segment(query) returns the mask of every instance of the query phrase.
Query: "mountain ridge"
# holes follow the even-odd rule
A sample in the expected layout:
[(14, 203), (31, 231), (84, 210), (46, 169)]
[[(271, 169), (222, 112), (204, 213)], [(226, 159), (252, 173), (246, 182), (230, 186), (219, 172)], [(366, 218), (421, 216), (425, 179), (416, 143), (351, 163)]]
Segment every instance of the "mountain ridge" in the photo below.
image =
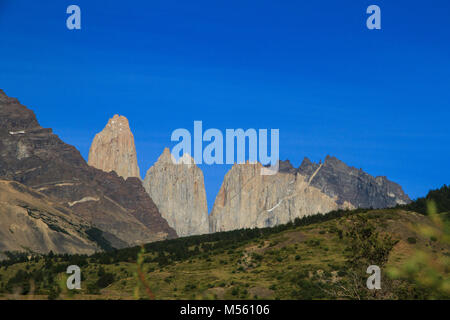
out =
[(121, 247), (170, 238), (176, 237), (176, 233), (161, 216), (157, 208), (144, 189), (141, 182), (138, 178), (129, 178), (125, 180), (114, 172), (108, 173), (88, 165), (76, 148), (63, 142), (50, 129), (42, 128), (39, 124), (33, 111), (20, 104), (17, 99), (8, 97), (4, 92), (0, 90), (0, 179), (16, 181), (25, 185), (52, 198), (62, 206), (68, 208), (77, 215), (85, 219), (104, 232), (104, 237), (115, 247)]
[(157, 161), (148, 171), (144, 181), (139, 178), (134, 138), (126, 118), (118, 115), (113, 116), (102, 131), (96, 135), (91, 145), (88, 164), (82, 157), (76, 148), (61, 141), (51, 130), (40, 126), (33, 111), (21, 105), (17, 99), (8, 97), (0, 90), (0, 179), (14, 180), (56, 199), (65, 207), (103, 231), (106, 239), (117, 248), (174, 237), (245, 228), (268, 227), (286, 223), (300, 217), (342, 209), (365, 208), (383, 208), (406, 204), (411, 201), (399, 185), (382, 176), (374, 177), (360, 169), (349, 166), (335, 157), (327, 155), (323, 162), (315, 163), (305, 157), (300, 166), (296, 169), (289, 160), (279, 162), (279, 172), (272, 176), (261, 176), (260, 172), (263, 167), (260, 163), (235, 164), (226, 174), (208, 217), (203, 173), (188, 154), (176, 162), (167, 147)]
[(387, 208), (409, 203), (410, 199), (398, 184), (390, 181), (385, 177), (374, 177), (361, 170), (349, 166), (335, 157), (327, 156), (324, 162), (314, 163), (305, 157), (300, 167), (296, 169), (289, 160), (279, 161), (279, 172), (272, 176), (261, 176), (260, 171), (263, 166), (259, 163), (253, 164), (235, 164), (227, 173), (214, 203), (213, 209), (210, 215), (210, 232), (225, 231), (242, 228), (267, 227), (285, 223), (299, 217), (341, 209), (368, 208)]

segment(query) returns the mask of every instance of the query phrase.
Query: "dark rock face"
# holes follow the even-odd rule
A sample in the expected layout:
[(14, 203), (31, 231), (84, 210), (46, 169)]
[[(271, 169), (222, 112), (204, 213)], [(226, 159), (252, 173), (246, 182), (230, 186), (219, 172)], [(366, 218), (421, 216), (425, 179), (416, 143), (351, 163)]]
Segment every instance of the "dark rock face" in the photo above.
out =
[(56, 253), (68, 253), (91, 254), (102, 249), (101, 238), (94, 238), (90, 235), (95, 231), (91, 225), (67, 209), (54, 204), (52, 200), (44, 195), (15, 181), (6, 181), (0, 180), (0, 251), (21, 251), (26, 250), (38, 253), (46, 253), (52, 251)]
[(315, 171), (319, 168), (320, 164), (318, 164), (311, 162), (306, 156), (298, 170), (300, 171), (300, 173), (308, 177), (312, 176)]
[(284, 173), (295, 173), (296, 171), (296, 170), (292, 165), (289, 160), (281, 161), (280, 159), (279, 164), (279, 172)]
[(298, 171), (309, 179), (311, 185), (319, 189), (326, 194), (332, 197), (337, 196), (339, 205), (347, 201), (356, 207), (363, 208), (382, 208), (393, 207), (399, 204), (405, 204), (410, 202), (409, 198), (403, 191), (400, 185), (390, 181), (385, 177), (374, 177), (359, 169), (348, 166), (343, 162), (334, 157), (327, 156), (323, 164), (312, 163), (309, 159), (305, 158)]
[(116, 247), (130, 245), (176, 237), (176, 233), (161, 216), (157, 208), (144, 189), (139, 179), (131, 178), (125, 180), (114, 173), (107, 173), (89, 166), (74, 147), (63, 142), (49, 129), (41, 128), (33, 112), (20, 104), (17, 99), (7, 97), (0, 89), (0, 178), (19, 182), (55, 199), (60, 205), (64, 206), (89, 221), (104, 232), (104, 236)]

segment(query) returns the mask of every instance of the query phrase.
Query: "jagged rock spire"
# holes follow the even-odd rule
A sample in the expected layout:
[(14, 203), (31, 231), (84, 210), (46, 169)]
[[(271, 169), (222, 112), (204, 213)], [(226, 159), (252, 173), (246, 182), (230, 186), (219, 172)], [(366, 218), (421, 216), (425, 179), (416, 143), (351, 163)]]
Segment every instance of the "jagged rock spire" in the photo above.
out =
[(94, 167), (102, 170), (108, 172), (114, 171), (125, 179), (129, 177), (140, 177), (138, 164), (137, 163), (137, 157), (133, 135), (130, 129), (128, 120), (125, 116), (114, 115), (114, 117), (110, 119), (104, 129), (96, 135), (90, 148), (88, 164)]
[(209, 226), (205, 187), (203, 174), (200, 168), (195, 165), (194, 161), (189, 155), (185, 154), (176, 162), (168, 148), (167, 147), (161, 155), (158, 160), (148, 171), (144, 181), (144, 187), (154, 201), (162, 215), (168, 222), (170, 227), (174, 228), (179, 236), (186, 236), (198, 234), (204, 234), (209, 232)]

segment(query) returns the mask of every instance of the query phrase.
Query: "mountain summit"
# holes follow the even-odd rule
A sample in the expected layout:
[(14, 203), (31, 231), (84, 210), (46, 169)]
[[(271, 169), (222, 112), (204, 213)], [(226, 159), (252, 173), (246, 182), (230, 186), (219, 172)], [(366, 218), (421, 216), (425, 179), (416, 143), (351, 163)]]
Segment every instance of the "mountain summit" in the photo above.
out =
[(119, 248), (133, 245), (176, 237), (176, 233), (161, 216), (156, 206), (144, 189), (141, 182), (138, 178), (129, 178), (125, 180), (113, 172), (108, 173), (88, 165), (76, 148), (63, 142), (57, 135), (53, 134), (51, 129), (41, 128), (33, 112), (19, 103), (17, 99), (7, 97), (4, 92), (0, 90), (0, 180), (16, 181), (48, 197), (54, 202), (54, 207), (63, 212), (83, 218), (88, 223), (103, 231), (103, 237), (114, 247)]
[(278, 173), (272, 176), (263, 176), (258, 173), (262, 164), (235, 164), (226, 175), (220, 190), (216, 198), (210, 218), (210, 232), (226, 231), (243, 228), (270, 227), (292, 221), (296, 218), (342, 209), (365, 208), (386, 208), (411, 202), (409, 198), (403, 191), (400, 185), (390, 181), (385, 177), (374, 177), (359, 169), (351, 167), (334, 157), (327, 156), (324, 162), (313, 163), (306, 157), (298, 169), (294, 168), (289, 161), (280, 161)]
[(140, 177), (134, 140), (134, 137), (130, 129), (128, 119), (123, 116), (115, 115), (108, 122), (104, 129), (96, 135), (90, 148), (88, 164), (103, 171), (108, 172), (114, 171), (120, 176), (126, 179), (129, 177)]
[(144, 181), (144, 187), (154, 201), (161, 213), (162, 217), (166, 219), (171, 227), (174, 228), (179, 236), (187, 236), (209, 233), (209, 225), (206, 194), (203, 174), (200, 168), (195, 165), (194, 161), (189, 155), (185, 154), (176, 162), (170, 151), (167, 147), (161, 155), (158, 160), (148, 171)]
[(306, 157), (297, 171), (309, 180), (310, 185), (317, 188), (329, 196), (338, 198), (338, 204), (348, 202), (358, 208), (386, 208), (409, 203), (410, 199), (404, 192), (400, 185), (387, 179), (383, 176), (374, 177), (360, 169), (349, 166), (335, 157), (327, 156), (323, 163), (313, 163)]

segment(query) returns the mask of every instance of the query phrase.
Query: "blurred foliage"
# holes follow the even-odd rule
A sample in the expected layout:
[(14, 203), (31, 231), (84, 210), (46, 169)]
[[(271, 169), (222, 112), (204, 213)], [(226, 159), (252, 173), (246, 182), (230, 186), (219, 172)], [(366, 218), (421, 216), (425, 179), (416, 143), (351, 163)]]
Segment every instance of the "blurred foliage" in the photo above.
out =
[(136, 271), (134, 274), (137, 283), (134, 292), (134, 299), (141, 299), (142, 296), (141, 292), (144, 291), (146, 295), (142, 298), (154, 300), (155, 299), (154, 295), (151, 290), (146, 278), (147, 271), (146, 273), (144, 262), (145, 248), (146, 247), (142, 246), (140, 251), (138, 254), (136, 264)]
[[(392, 279), (402, 279), (414, 284), (416, 287), (418, 298), (431, 299), (450, 299), (450, 260), (449, 253), (440, 254), (437, 258), (428, 251), (422, 250), (416, 250), (413, 256), (402, 265), (398, 267), (389, 268), (388, 273)], [(431, 220), (432, 225), (420, 225), (411, 227), (416, 232), (425, 238), (442, 245), (450, 245), (450, 222), (437, 213), (441, 212), (437, 205), (432, 199), (427, 202), (427, 213)], [(447, 186), (445, 191), (449, 192)]]

